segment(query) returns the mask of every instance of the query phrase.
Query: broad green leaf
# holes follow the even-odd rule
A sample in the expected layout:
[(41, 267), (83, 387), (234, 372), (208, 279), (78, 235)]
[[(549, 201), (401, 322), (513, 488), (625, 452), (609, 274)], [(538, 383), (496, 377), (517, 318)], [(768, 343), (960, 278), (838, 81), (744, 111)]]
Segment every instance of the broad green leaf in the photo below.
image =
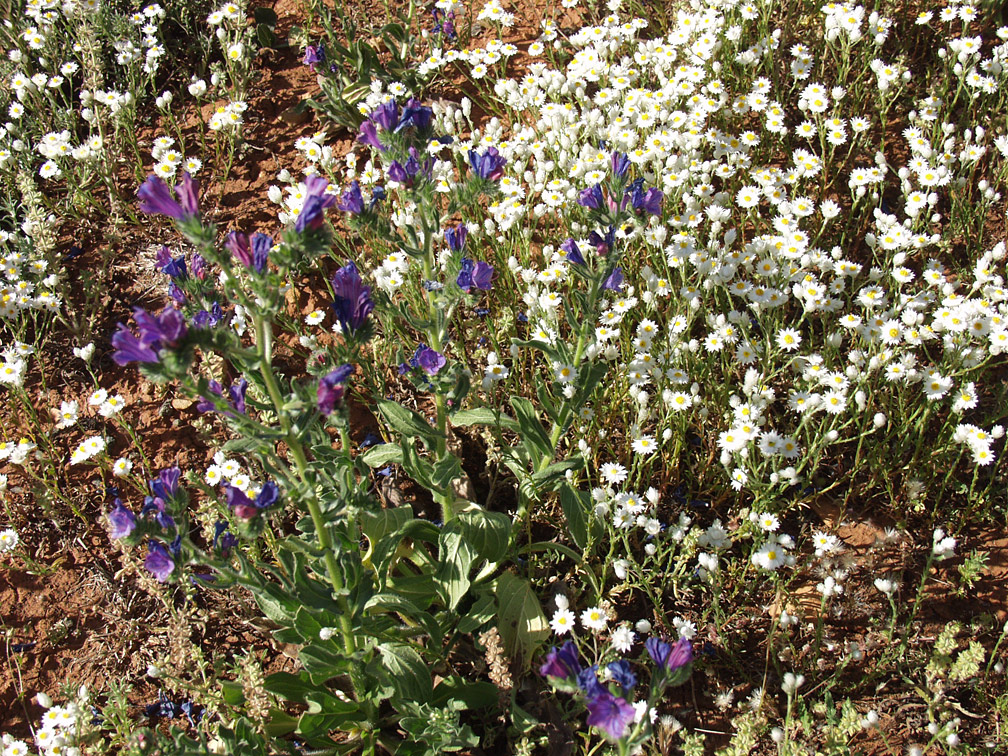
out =
[(438, 566), (434, 578), (442, 598), (449, 609), (454, 610), (460, 601), (468, 592), (470, 587), (469, 572), (476, 557), (460, 527), (454, 523), (451, 523), (442, 530), (439, 540)]
[(400, 698), (411, 701), (422, 702), (429, 701), (433, 693), (433, 682), (429, 668), (420, 655), (413, 647), (398, 643), (381, 643), (377, 647), (383, 661), (383, 670), (387, 677), (389, 684), (393, 687)]
[(479, 556), (491, 562), (499, 562), (504, 558), (510, 541), (511, 527), (511, 518), (502, 513), (488, 511), (476, 505), (459, 512), (456, 519), (465, 534), (467, 541)]
[(316, 690), (316, 686), (311, 683), (304, 671), (297, 675), (286, 672), (276, 672), (266, 677), (264, 681), (264, 687), (267, 691), (279, 696), (284, 700), (303, 704), (306, 695)]
[(499, 697), (499, 689), (491, 683), (484, 681), (468, 681), (457, 675), (451, 675), (440, 680), (434, 690), (434, 697), (431, 704), (436, 707), (442, 707), (452, 700), (461, 702), (465, 709), (479, 709), (488, 707), (495, 704)]
[(373, 596), (367, 601), (364, 607), (365, 611), (377, 611), (394, 612), (407, 621), (419, 622), (430, 636), (434, 646), (440, 646), (442, 641), (442, 634), (440, 626), (431, 614), (420, 609), (412, 602), (400, 595), (392, 593), (381, 593)]
[(552, 457), (554, 450), (546, 430), (539, 419), (534, 406), (529, 400), (523, 397), (512, 396), (509, 401), (515, 412), (523, 443), (529, 450), (531, 456), (536, 457), (548, 456)]
[(497, 426), (510, 430), (518, 430), (518, 424), (505, 413), (484, 407), (458, 411), (449, 417), (453, 426), (460, 427), (475, 425)]
[(460, 460), (453, 454), (447, 453), (444, 457), (434, 464), (431, 475), (431, 482), (442, 491), (447, 491), (450, 487), (452, 481), (462, 476), (462, 469)]
[(532, 475), (532, 481), (536, 488), (541, 489), (555, 490), (565, 479), (565, 475), (567, 471), (578, 470), (584, 467), (584, 460), (576, 456), (568, 459), (553, 463), (548, 466), (544, 469)]
[(382, 509), (375, 511), (363, 511), (360, 515), (360, 523), (363, 534), (374, 544), (389, 534), (400, 529), (414, 517), (412, 509), (408, 504), (390, 509)]
[(468, 634), (474, 632), (492, 619), (495, 612), (495, 603), (493, 594), (489, 593), (485, 593), (479, 596), (473, 606), (459, 621), (456, 630), (462, 634)]
[(366, 451), (360, 458), (370, 467), (375, 468), (383, 467), (389, 464), (401, 464), (403, 455), (400, 446), (396, 444), (387, 443), (374, 446)]
[(377, 403), (377, 407), (389, 426), (402, 435), (408, 437), (418, 437), (428, 441), (432, 441), (445, 436), (430, 425), (422, 415), (396, 402), (390, 400), (380, 399)]
[(588, 535), (588, 521), (591, 504), (590, 493), (583, 491), (578, 491), (565, 482), (560, 489), (560, 495), (561, 505), (566, 518), (567, 528), (572, 540), (577, 547), (583, 549), (587, 541)]
[(498, 608), (498, 628), (504, 642), (506, 651), (512, 655), (519, 655), (526, 659), (530, 658), (541, 643), (548, 637), (550, 632), (549, 625), (538, 598), (527, 580), (506, 572), (497, 577), (495, 591)]

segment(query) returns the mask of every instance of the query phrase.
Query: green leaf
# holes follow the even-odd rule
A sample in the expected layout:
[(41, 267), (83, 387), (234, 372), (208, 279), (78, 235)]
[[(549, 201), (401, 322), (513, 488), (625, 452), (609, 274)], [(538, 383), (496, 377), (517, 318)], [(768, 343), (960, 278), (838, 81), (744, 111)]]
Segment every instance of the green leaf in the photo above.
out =
[(383, 661), (383, 670), (390, 684), (400, 698), (410, 701), (423, 702), (429, 701), (433, 693), (433, 682), (429, 668), (420, 655), (413, 647), (398, 643), (381, 643), (377, 647)]
[(538, 647), (550, 634), (548, 622), (538, 599), (529, 582), (510, 573), (505, 572), (497, 578), (495, 592), (498, 608), (498, 627), (507, 652), (511, 655), (519, 655), (526, 659), (530, 658)]
[(472, 633), (487, 623), (494, 617), (495, 611), (495, 603), (493, 594), (489, 593), (482, 593), (472, 607), (460, 620), (456, 627), (457, 632), (464, 634)]
[(461, 702), (465, 709), (481, 709), (494, 705), (499, 699), (499, 689), (491, 683), (484, 681), (468, 681), (457, 675), (451, 675), (440, 680), (434, 690), (434, 697), (430, 705), (437, 707), (442, 707), (452, 700)]
[(403, 455), (400, 447), (396, 444), (387, 443), (374, 446), (367, 450), (360, 458), (370, 467), (375, 468), (383, 467), (389, 464), (401, 464)]
[(462, 472), (461, 461), (454, 454), (446, 453), (445, 456), (434, 464), (431, 475), (431, 482), (442, 491), (448, 491), (451, 485), (452, 481), (462, 476)]
[(588, 492), (575, 490), (571, 485), (565, 482), (560, 489), (560, 495), (561, 505), (566, 518), (567, 528), (572, 540), (577, 547), (583, 549), (587, 542), (588, 534), (588, 520), (591, 507), (591, 498)]
[(511, 417), (500, 411), (485, 407), (459, 411), (449, 416), (453, 426), (462, 427), (474, 425), (496, 426), (508, 430), (517, 431), (519, 426)]
[(452, 522), (443, 529), (439, 541), (438, 567), (434, 578), (447, 609), (454, 610), (460, 601), (468, 592), (470, 587), (469, 572), (476, 556), (468, 544), (465, 535), (456, 523)]
[(303, 646), (299, 652), (299, 660), (313, 683), (317, 685), (324, 683), (332, 678), (348, 672), (350, 668), (350, 662), (336, 651), (333, 642), (319, 642)]
[(298, 703), (303, 703), (307, 694), (317, 690), (316, 686), (312, 684), (304, 672), (297, 675), (286, 672), (275, 672), (264, 679), (264, 688), (285, 700)]
[(373, 545), (387, 535), (401, 529), (407, 523), (414, 518), (412, 507), (404, 505), (390, 509), (382, 509), (375, 511), (361, 511), (359, 518), (362, 532)]
[(277, 15), (273, 9), (266, 7), (257, 7), (253, 9), (253, 16), (257, 24), (265, 24), (271, 26), (275, 26), (278, 21)]
[(266, 24), (259, 24), (257, 27), (256, 34), (260, 47), (265, 48), (276, 48), (278, 45), (278, 40), (272, 28)]
[(567, 471), (576, 470), (581, 470), (584, 466), (584, 460), (580, 457), (575, 456), (568, 459), (553, 463), (548, 466), (544, 469), (532, 475), (532, 481), (537, 489), (544, 489), (555, 490), (561, 482), (565, 482), (565, 475)]
[(476, 505), (474, 505), (458, 513), (456, 520), (463, 530), (467, 541), (479, 556), (490, 562), (500, 562), (504, 557), (510, 542), (511, 528), (511, 518), (502, 513), (488, 511)]
[(427, 441), (433, 441), (440, 438), (444, 438), (444, 434), (431, 426), (424, 417), (412, 410), (390, 400), (381, 399), (376, 402), (379, 411), (391, 427), (400, 434), (407, 437), (418, 437)]
[(553, 446), (545, 429), (539, 419), (535, 409), (531, 402), (524, 397), (512, 396), (509, 401), (515, 412), (523, 442), (533, 457), (552, 456), (554, 451)]
[(442, 634), (441, 629), (434, 617), (429, 613), (420, 609), (412, 602), (400, 595), (392, 593), (381, 593), (373, 596), (367, 601), (364, 607), (365, 611), (381, 611), (394, 612), (404, 619), (417, 622), (423, 626), (432, 640), (432, 644), (439, 647), (442, 642)]

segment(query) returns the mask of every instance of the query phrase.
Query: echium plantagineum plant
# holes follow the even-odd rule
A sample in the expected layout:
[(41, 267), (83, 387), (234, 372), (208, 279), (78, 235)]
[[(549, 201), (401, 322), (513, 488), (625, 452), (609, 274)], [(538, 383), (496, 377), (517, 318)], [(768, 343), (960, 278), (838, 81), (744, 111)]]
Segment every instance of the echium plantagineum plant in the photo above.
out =
[[(118, 365), (134, 363), (153, 381), (174, 381), (234, 435), (222, 450), (242, 454), (261, 472), (262, 482), (206, 489), (219, 515), (209, 544), (192, 534), (179, 470), (162, 471), (141, 507), (117, 499), (109, 516), (113, 535), (128, 546), (142, 546), (146, 568), (161, 582), (191, 580), (204, 587), (244, 586), (251, 591), (282, 641), (300, 645), (301, 672), (272, 674), (264, 683), (269, 693), (308, 709), (283, 726), (313, 746), (331, 745), (330, 732), (343, 729), (361, 748), (401, 748), (404, 728), (412, 750), (457, 748), (477, 741), (460, 712), (495, 706), (498, 690), (487, 681), (466, 679), (445, 661), (462, 637), (495, 624), (509, 656), (528, 659), (548, 633), (545, 616), (529, 581), (507, 565), (515, 560), (521, 535), (512, 518), (461, 497), (462, 461), (448, 448), (453, 425), (484, 424), (520, 438), (506, 460), (522, 487), (516, 521), (525, 524), (532, 504), (561, 488), (574, 542), (583, 545), (590, 501), (569, 473), (585, 467), (576, 455), (558, 459), (557, 444), (603, 376), (605, 365), (585, 361), (585, 351), (603, 293), (622, 286), (615, 227), (660, 210), (661, 193), (630, 180), (626, 158), (615, 153), (610, 181), (586, 194), (585, 211), (598, 227), (589, 250), (565, 241), (572, 274), (583, 285), (566, 309), (569, 344), (516, 339), (516, 344), (545, 354), (556, 380), (537, 389), (537, 402), (512, 396), (509, 408), (471, 406), (470, 367), (453, 337), (461, 310), (491, 302), (499, 266), (474, 250), (464, 219), (494, 192), (508, 165), (494, 148), (470, 151), (451, 192), (437, 192), (433, 159), (426, 156), (434, 135), (431, 109), (414, 100), (380, 106), (365, 122), (360, 136), (383, 160), (389, 181), (365, 196), (356, 182), (339, 193), (322, 176), (309, 176), (302, 207), (279, 239), (231, 230), (219, 246), (217, 228), (200, 220), (197, 183), (186, 173), (174, 191), (153, 175), (138, 191), (142, 212), (168, 216), (195, 250), (192, 254), (159, 253), (159, 267), (169, 278), (170, 303), (158, 314), (136, 308), (133, 327), (121, 323), (112, 340)], [(329, 279), (339, 338), (312, 353), (301, 380), (281, 374), (273, 364), (288, 282), (320, 265), (334, 243), (324, 215), (335, 207), (348, 214), (355, 229), (418, 263), (421, 279), (395, 296), (366, 284), (355, 261), (342, 259)], [(418, 519), (409, 505), (384, 509), (370, 489), (371, 470), (397, 464), (440, 505), (440, 520)], [(371, 398), (382, 384), (369, 343), (377, 332), (404, 345), (392, 362), (433, 410), (433, 421), (389, 398)], [(387, 441), (356, 454), (350, 439), (347, 404), (352, 394), (374, 404), (386, 427)], [(399, 226), (389, 220), (392, 193), (413, 207), (413, 223)], [(301, 513), (296, 533), (277, 532), (280, 513), (293, 507)], [(523, 549), (553, 548), (579, 561), (579, 553), (558, 544), (526, 544)], [(245, 546), (266, 531), (274, 534), (255, 550)]]

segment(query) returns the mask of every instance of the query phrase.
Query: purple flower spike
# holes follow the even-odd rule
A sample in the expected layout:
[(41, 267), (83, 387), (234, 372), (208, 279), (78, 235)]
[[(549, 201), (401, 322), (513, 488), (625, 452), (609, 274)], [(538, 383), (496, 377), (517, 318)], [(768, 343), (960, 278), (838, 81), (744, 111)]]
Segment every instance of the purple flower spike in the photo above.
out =
[(238, 231), (231, 231), (227, 236), (225, 242), (225, 247), (231, 252), (232, 256), (240, 262), (246, 268), (251, 267), (252, 263), (252, 253), (247, 235)]
[(309, 229), (317, 229), (321, 227), (324, 221), (324, 211), (337, 203), (338, 199), (335, 195), (326, 193), (328, 182), (324, 177), (314, 175), (305, 180), (306, 195), (300, 212), (295, 222), (295, 232), (302, 233)]
[(414, 354), (410, 362), (413, 367), (420, 367), (430, 376), (434, 376), (446, 365), (447, 361), (443, 355), (425, 344), (420, 344)]
[(374, 124), (381, 127), (385, 131), (392, 131), (398, 127), (400, 121), (398, 104), (394, 100), (390, 100), (375, 108), (368, 119)]
[(355, 371), (355, 366), (346, 364), (321, 377), (317, 391), (317, 401), (320, 413), (327, 416), (333, 413), (342, 403), (345, 392), (345, 384), (347, 380)]
[(622, 737), (628, 725), (633, 721), (635, 713), (634, 707), (622, 698), (614, 696), (607, 690), (598, 695), (589, 699), (587, 703), (588, 714), (587, 723), (604, 731), (611, 740), (617, 740)]
[(629, 169), (630, 163), (628, 156), (624, 153), (616, 151), (611, 154), (611, 167), (614, 175), (619, 178), (623, 178)]
[(364, 203), (360, 188), (359, 182), (355, 179), (345, 191), (341, 195), (337, 209), (354, 215), (360, 214), (364, 209)]
[(582, 266), (587, 264), (577, 244), (573, 238), (568, 238), (560, 245), (560, 249), (566, 253), (566, 258), (570, 263)]
[(362, 123), (359, 130), (358, 141), (379, 150), (385, 150), (378, 137), (377, 129), (374, 123), (368, 120)]
[(470, 149), (468, 155), (471, 168), (476, 175), (485, 180), (496, 181), (500, 179), (504, 174), (504, 167), (506, 164), (506, 159), (500, 155), (495, 147), (489, 147), (485, 153), (481, 155), (474, 150)]
[(418, 131), (424, 131), (429, 127), (433, 117), (433, 112), (431, 108), (423, 105), (416, 98), (411, 98), (405, 105), (398, 124), (395, 128), (396, 133), (402, 131), (409, 127), (413, 127)]
[(547, 654), (539, 670), (540, 674), (544, 677), (555, 677), (567, 680), (575, 677), (581, 672), (581, 665), (579, 661), (577, 649), (572, 641), (568, 641), (559, 648), (554, 647)]
[(451, 251), (458, 252), (463, 249), (468, 233), (468, 229), (465, 224), (459, 224), (457, 227), (446, 229), (444, 233), (445, 241)]
[(254, 233), (251, 240), (252, 253), (253, 257), (252, 262), (252, 266), (257, 273), (262, 273), (266, 266), (269, 254), (273, 245), (273, 237), (262, 233)]
[(229, 393), (232, 405), (236, 412), (240, 414), (245, 414), (246, 410), (246, 401), (245, 399), (248, 386), (248, 381), (243, 377), (229, 389)]
[(149, 481), (149, 486), (153, 495), (164, 500), (171, 499), (176, 495), (181, 474), (181, 469), (177, 466), (160, 470), (158, 479)]
[(601, 287), (605, 290), (615, 291), (618, 292), (622, 288), (624, 281), (624, 275), (622, 270), (620, 267), (616, 267), (603, 283)]
[(578, 195), (577, 203), (582, 206), (590, 210), (597, 210), (603, 206), (604, 199), (600, 185), (596, 185), (591, 187), (581, 190)]
[(319, 64), (325, 64), (326, 58), (324, 45), (320, 44), (318, 46), (312, 45), (308, 45), (305, 50), (303, 61), (304, 65), (307, 65), (314, 72)]
[(370, 287), (364, 286), (354, 262), (350, 262), (338, 270), (332, 279), (334, 294), (333, 307), (344, 333), (354, 333), (363, 327), (374, 307), (370, 294)]
[(132, 533), (136, 526), (136, 517), (132, 511), (124, 506), (121, 500), (115, 499), (116, 506), (108, 515), (111, 528), (110, 533), (110, 537), (114, 539), (120, 539), (128, 536)]
[(111, 337), (111, 342), (115, 350), (112, 356), (113, 361), (120, 366), (124, 366), (132, 362), (149, 363), (157, 363), (159, 359), (157, 352), (148, 345), (143, 343), (124, 325), (120, 323), (117, 332)]
[(180, 183), (176, 185), (175, 190), (179, 203), (186, 218), (193, 218), (199, 215), (198, 200), (199, 183), (187, 172), (183, 172), (182, 179)]
[(165, 215), (179, 221), (186, 220), (187, 216), (182, 206), (174, 198), (168, 185), (159, 177), (152, 174), (145, 181), (138, 190), (137, 195), (140, 200), (140, 210), (145, 213)]
[(657, 667), (665, 669), (673, 673), (691, 663), (693, 659), (692, 646), (688, 638), (680, 638), (674, 645), (653, 637), (645, 641), (645, 647)]
[(148, 571), (152, 573), (157, 580), (162, 583), (166, 582), (169, 577), (175, 569), (175, 564), (167, 548), (161, 544), (155, 541), (148, 541), (148, 554), (145, 560), (145, 566)]

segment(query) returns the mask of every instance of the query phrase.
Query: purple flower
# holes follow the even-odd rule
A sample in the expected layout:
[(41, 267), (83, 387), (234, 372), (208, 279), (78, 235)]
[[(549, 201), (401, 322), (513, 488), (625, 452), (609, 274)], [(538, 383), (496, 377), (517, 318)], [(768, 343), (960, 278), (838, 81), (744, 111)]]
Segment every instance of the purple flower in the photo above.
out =
[(228, 233), (225, 242), (225, 246), (238, 261), (246, 268), (250, 267), (252, 263), (252, 253), (247, 235), (245, 233), (237, 231), (232, 231)]
[(612, 662), (608, 665), (609, 677), (615, 682), (620, 685), (625, 695), (637, 685), (637, 678), (633, 671), (629, 662), (624, 659)]
[(154, 496), (166, 500), (174, 498), (178, 490), (179, 481), (181, 476), (181, 469), (177, 466), (160, 470), (158, 479), (148, 481), (151, 492)]
[(412, 98), (406, 102), (404, 107), (398, 124), (395, 128), (396, 133), (402, 131), (407, 128), (412, 127), (421, 132), (426, 130), (430, 126), (433, 116), (433, 112), (430, 107), (422, 105), (419, 100)]
[(262, 273), (266, 266), (269, 254), (273, 245), (273, 238), (269, 235), (257, 232), (251, 237), (252, 259), (252, 267), (258, 273)]
[(610, 739), (617, 740), (622, 737), (628, 725), (633, 721), (635, 714), (635, 708), (624, 699), (613, 695), (606, 690), (600, 694), (587, 700), (588, 715), (587, 723), (604, 731)]
[(436, 375), (446, 364), (446, 358), (440, 353), (424, 344), (420, 344), (415, 352), (413, 357), (409, 363), (415, 367), (420, 367), (430, 376)]
[(325, 50), (323, 43), (317, 46), (311, 45), (306, 46), (303, 62), (306, 65), (314, 72), (318, 64), (324, 65), (326, 60)]
[(618, 178), (623, 178), (629, 169), (630, 163), (628, 156), (624, 153), (615, 150), (611, 155), (611, 168), (614, 175)]
[(338, 210), (355, 215), (360, 214), (364, 209), (364, 203), (360, 188), (359, 182), (355, 179), (345, 191), (341, 195), (337, 208)]
[(198, 215), (198, 201), (196, 196), (198, 191), (198, 185), (186, 171), (183, 175), (182, 182), (176, 186), (176, 193), (178, 200), (174, 198), (168, 185), (158, 176), (151, 174), (139, 188), (137, 195), (141, 202), (140, 209), (143, 213), (165, 215), (179, 221), (190, 220)]
[(329, 184), (323, 176), (314, 175), (308, 177), (305, 182), (306, 194), (301, 210), (295, 222), (295, 232), (302, 233), (307, 230), (320, 228), (324, 221), (324, 211), (337, 203), (337, 196), (325, 192)]
[(372, 121), (366, 120), (361, 125), (359, 130), (358, 141), (379, 150), (384, 150), (385, 148), (381, 143), (378, 137), (376, 125)]
[(590, 210), (598, 210), (603, 206), (604, 199), (600, 185), (597, 185), (581, 190), (578, 195), (577, 203), (582, 206)]
[(459, 224), (457, 227), (446, 229), (444, 233), (445, 241), (451, 251), (458, 252), (463, 249), (468, 233), (468, 227), (464, 224)]
[(474, 173), (484, 180), (495, 181), (499, 180), (504, 174), (504, 167), (506, 164), (506, 159), (500, 155), (497, 148), (490, 146), (485, 153), (481, 155), (474, 150), (470, 149), (468, 155), (470, 165)]
[(121, 500), (115, 499), (116, 506), (108, 515), (110, 525), (111, 525), (110, 537), (114, 539), (120, 539), (128, 536), (132, 533), (136, 526), (136, 517), (132, 511), (124, 506)]
[(118, 331), (111, 337), (111, 342), (115, 350), (112, 356), (113, 361), (121, 367), (132, 362), (149, 363), (157, 363), (159, 359), (157, 352), (148, 345), (143, 343), (123, 324), (119, 322)]
[(248, 381), (242, 376), (229, 390), (231, 404), (235, 411), (241, 414), (245, 414), (246, 410), (246, 403), (245, 399), (248, 386)]
[(345, 384), (347, 380), (355, 371), (355, 366), (350, 364), (344, 364), (321, 378), (317, 390), (317, 401), (320, 413), (327, 416), (333, 413), (336, 408), (341, 406), (345, 391)]
[(220, 548), (221, 555), (226, 558), (229, 552), (237, 543), (237, 539), (233, 534), (228, 531), (228, 523), (224, 521), (217, 521), (215, 524), (215, 533), (212, 545), (214, 549)]
[(201, 281), (205, 279), (207, 274), (205, 257), (198, 253), (194, 253), (192, 261), (192, 273), (195, 278)]
[[(196, 404), (197, 412), (204, 413), (215, 411), (216, 407), (215, 403), (211, 399), (201, 398)], [(211, 379), (208, 383), (208, 388), (211, 394), (218, 396), (223, 396), (223, 387), (218, 381)]]
[(187, 328), (183, 314), (173, 307), (167, 307), (157, 316), (152, 315), (141, 308), (134, 308), (134, 318), (140, 330), (139, 338), (141, 342), (152, 346), (157, 345), (161, 347), (173, 346), (187, 334)]
[(198, 200), (199, 183), (187, 172), (183, 172), (181, 182), (175, 186), (175, 192), (183, 212), (185, 218), (193, 218), (199, 215)]
[(349, 262), (346, 266), (340, 268), (332, 278), (334, 297), (333, 307), (337, 318), (345, 334), (352, 334), (363, 327), (374, 307), (370, 294), (370, 287), (364, 286), (354, 262)]
[(242, 520), (250, 520), (256, 517), (259, 511), (275, 504), (279, 498), (279, 488), (275, 482), (270, 481), (265, 483), (254, 501), (250, 500), (242, 490), (228, 484), (223, 485), (225, 498), (229, 507), (234, 510), (236, 517)]
[(167, 247), (162, 246), (157, 255), (157, 264), (162, 273), (168, 275), (171, 279), (183, 281), (188, 278), (188, 272), (184, 256), (172, 258), (170, 252)]
[(600, 684), (597, 674), (598, 666), (593, 664), (591, 667), (581, 670), (577, 675), (577, 682), (578, 686), (584, 693), (587, 699), (591, 699), (608, 691)]
[(392, 131), (398, 127), (400, 122), (398, 103), (394, 100), (389, 100), (375, 108), (370, 115), (368, 120), (385, 131)]
[(624, 275), (622, 269), (617, 266), (609, 275), (603, 283), (602, 286), (603, 290), (618, 291), (622, 288), (624, 280)]
[(581, 665), (579, 661), (577, 648), (572, 641), (568, 641), (559, 648), (552, 647), (538, 670), (543, 677), (555, 677), (567, 680), (576, 677), (581, 671)]
[(642, 182), (635, 182), (635, 185), (629, 193), (631, 205), (637, 214), (646, 213), (653, 215), (660, 215), (662, 211), (661, 207), (664, 195), (661, 191), (656, 188), (649, 189), (644, 193), (642, 187)]
[(560, 249), (566, 253), (566, 258), (570, 263), (582, 266), (586, 265), (586, 261), (582, 255), (577, 244), (573, 238), (568, 238), (560, 245)]
[(688, 638), (680, 638), (674, 645), (655, 637), (651, 637), (645, 643), (645, 647), (657, 667), (665, 669), (673, 673), (691, 663), (693, 659), (692, 646)]
[(162, 544), (152, 540), (148, 542), (148, 554), (145, 560), (145, 566), (148, 571), (152, 573), (157, 580), (162, 583), (166, 582), (169, 577), (175, 569), (175, 563), (167, 548)]
[(134, 308), (134, 317), (139, 327), (139, 337), (135, 336), (127, 327), (120, 323), (118, 332), (112, 336), (111, 341), (116, 350), (113, 354), (113, 359), (118, 365), (123, 366), (131, 362), (154, 363), (159, 362), (158, 349), (173, 346), (188, 333), (184, 317), (181, 312), (172, 307), (167, 307), (159, 316), (154, 316), (140, 308)]
[(492, 288), (493, 267), (485, 262), (474, 262), (468, 258), (462, 258), (461, 269), (456, 282), (459, 287), (468, 292), (473, 286), (481, 290), (488, 291)]
[(595, 246), (597, 254), (604, 256), (608, 254), (612, 249), (615, 243), (615, 226), (610, 226), (604, 237), (597, 231), (593, 231), (589, 234), (588, 241)]

